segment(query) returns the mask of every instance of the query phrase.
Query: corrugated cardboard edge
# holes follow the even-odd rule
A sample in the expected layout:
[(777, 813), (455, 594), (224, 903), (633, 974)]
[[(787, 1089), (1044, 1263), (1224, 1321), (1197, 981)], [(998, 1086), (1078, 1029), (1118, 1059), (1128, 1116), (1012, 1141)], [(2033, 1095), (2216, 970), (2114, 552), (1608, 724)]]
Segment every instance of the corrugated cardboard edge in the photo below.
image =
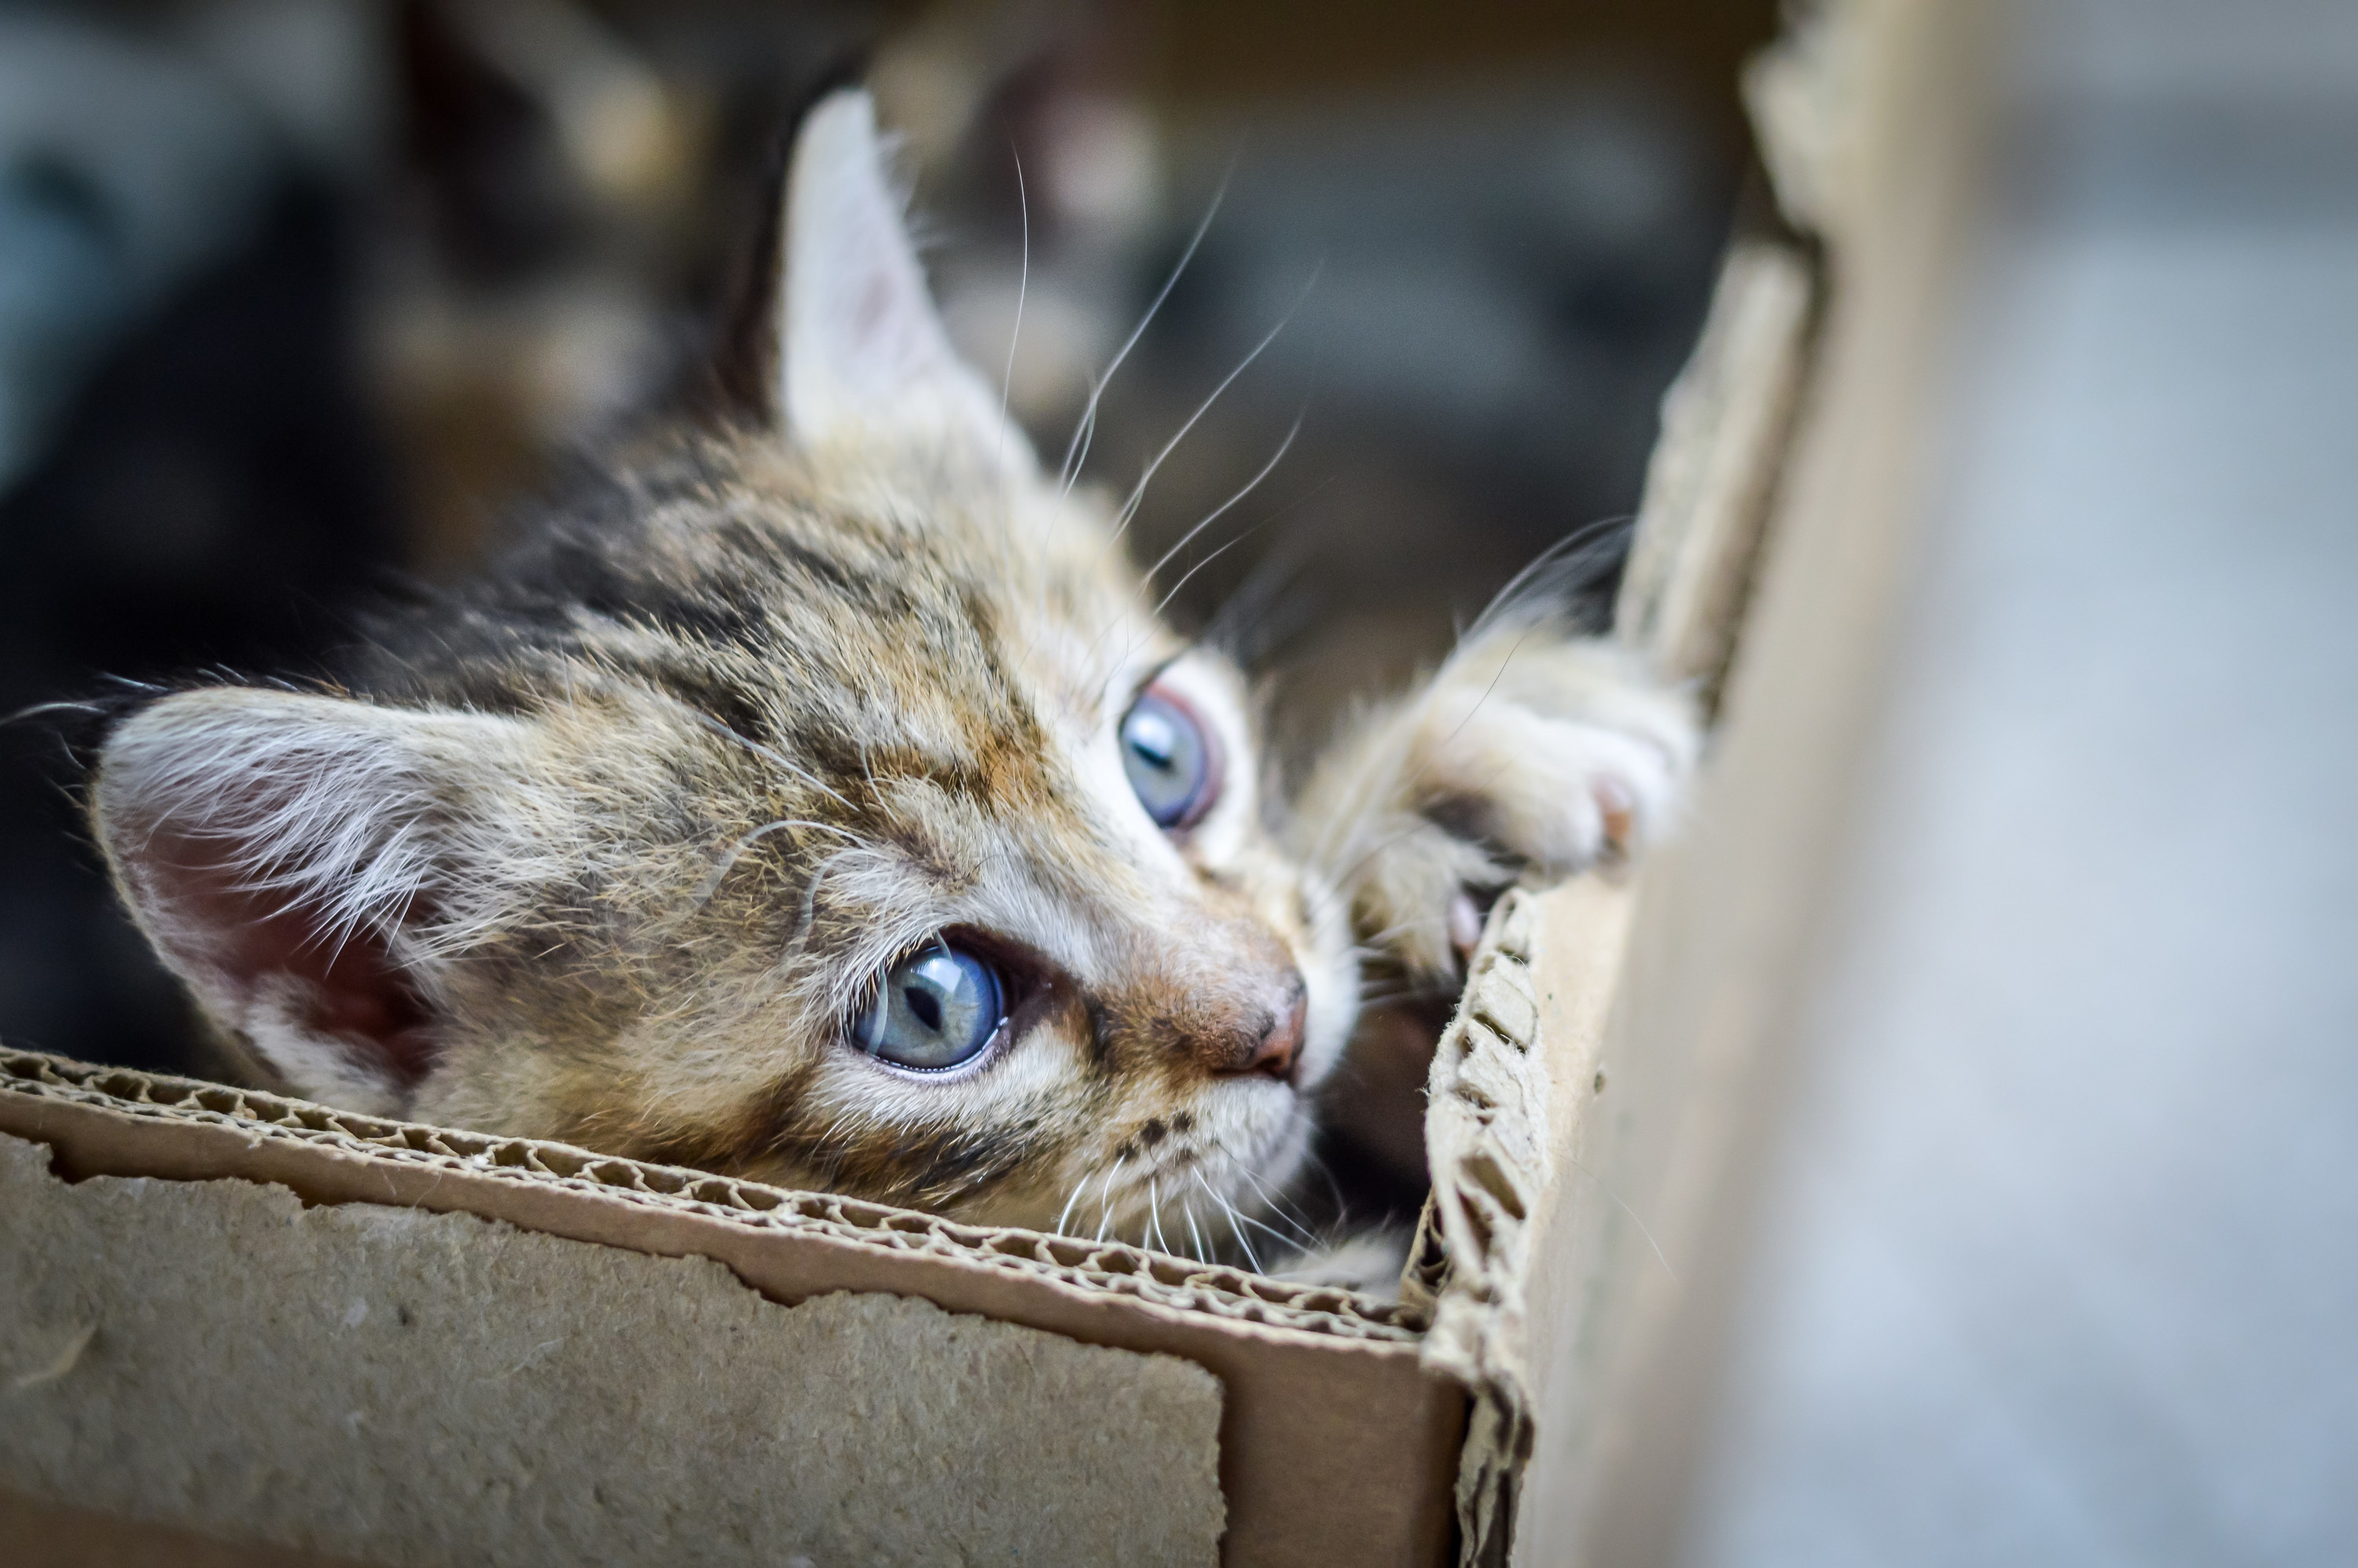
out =
[(549, 1234), (662, 1255), (711, 1257), (764, 1296), (788, 1304), (836, 1290), (920, 1296), (944, 1308), (1043, 1328), (1087, 1343), (1183, 1356), (1209, 1368), (1226, 1386), (1219, 1466), (1231, 1522), (1223, 1558), (1230, 1563), (1432, 1563), (1443, 1553), (1451, 1524), (1444, 1498), (1464, 1422), (1464, 1391), (1422, 1369), (1413, 1313), (1110, 1244), (955, 1225), (930, 1216), (597, 1155), (567, 1146), (384, 1121), (231, 1087), (83, 1065), (30, 1053), (0, 1051), (0, 1130), (49, 1144), (60, 1174), (275, 1181), (313, 1203), (376, 1203), (480, 1215)]
[(49, 1147), (0, 1134), (0, 1233), (6, 1255), (38, 1266), (0, 1269), (0, 1474), (13, 1490), (183, 1528), (416, 1568), (594, 1561), (651, 1568), (677, 1563), (1112, 1562), (1213, 1568), (1227, 1516), (1217, 1476), (1222, 1383), (1184, 1357), (1120, 1350), (884, 1292), (830, 1292), (790, 1307), (763, 1299), (716, 1263), (576, 1242), (470, 1216), (356, 1204), (309, 1206), (275, 1184), (58, 1177)]
[(1414, 1292), (1434, 1299), (1434, 1316), (1422, 1352), (1426, 1368), (1463, 1383), (1471, 1392), (1466, 1437), (1454, 1489), (1463, 1561), (1496, 1562), (1513, 1514), (1514, 1485), (1531, 1449), (1533, 1400), (1524, 1359), (1530, 1217), (1539, 1195), (1557, 1173), (1547, 1135), (1552, 1078), (1536, 1056), (1538, 1010), (1532, 959), (1531, 899), (1515, 891), (1499, 903), (1469, 964), (1466, 991), (1437, 1046), (1428, 1083), (1427, 1139), (1433, 1184), (1411, 1263)]
[[(1632, 920), (1635, 885), (1592, 875), (1541, 897), (1515, 892), (1501, 901), (1469, 965), (1468, 989), (1438, 1047), (1430, 1077), (1427, 1135), (1433, 1187), (1403, 1281), (1403, 1299), (1432, 1312), (1424, 1364), (1466, 1384), (1472, 1396), (1455, 1491), (1461, 1563), (1504, 1564), (1511, 1552), (1520, 1479), (1533, 1451), (1542, 1337), (1531, 1332), (1530, 1290), (1560, 1205), (1614, 1201), (1585, 1165), (1592, 1101), (1606, 1089), (1598, 1066)], [(1766, 238), (1738, 241), (1725, 259), (1696, 351), (1667, 395), (1628, 572), (1616, 607), (1616, 635), (1667, 678), (1690, 684), (1709, 710), (1732, 657), (1807, 371), (1817, 296), (1816, 267), (1799, 245)], [(1554, 1272), (1584, 1276), (1588, 1289), (1553, 1309), (1587, 1312), (1612, 1282), (1590, 1278), (1607, 1260), (1551, 1260)], [(1542, 1015), (1559, 1026), (1543, 1036)]]

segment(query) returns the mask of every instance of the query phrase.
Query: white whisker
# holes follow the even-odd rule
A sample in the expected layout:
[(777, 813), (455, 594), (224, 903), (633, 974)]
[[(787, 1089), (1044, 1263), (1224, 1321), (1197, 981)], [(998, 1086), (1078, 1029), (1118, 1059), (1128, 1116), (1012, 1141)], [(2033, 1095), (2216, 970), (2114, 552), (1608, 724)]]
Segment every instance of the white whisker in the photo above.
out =
[(1235, 1206), (1213, 1188), (1199, 1168), (1195, 1173), (1196, 1181), (1222, 1211), (1241, 1250), (1256, 1273), (1264, 1272), (1258, 1256), (1239, 1223)]
[(1158, 617), (1192, 578), (1250, 533), (1249, 529), (1246, 534), (1241, 534), (1225, 542), (1189, 568), (1155, 606), (1153, 613)]
[(1163, 568), (1184, 548), (1213, 523), (1248, 497), (1269, 475), (1284, 457), (1301, 430), (1305, 416), (1297, 416), (1282, 442), (1263, 467), (1239, 490), (1182, 535), (1142, 576), (1141, 584), (1151, 583)]
[(1156, 1250), (1169, 1253), (1170, 1249), (1164, 1238), (1162, 1223), (1160, 1199), (1155, 1181), (1151, 1175), (1148, 1179), (1149, 1211), (1151, 1227)]
[(1019, 207), (1022, 227), (1021, 254), (1018, 297), (1002, 383), (1001, 455), (1003, 461), (1005, 431), (1011, 400), (1011, 381), (1028, 289), (1029, 247), (1028, 196), (1019, 151), (1010, 142), (1019, 189)]
[(1107, 1173), (1101, 1194), (1101, 1217), (1096, 1238), (1101, 1241), (1106, 1238), (1108, 1227), (1112, 1223), (1111, 1195), (1113, 1184), (1126, 1161), (1126, 1156), (1118, 1156)]
[[(1272, 1215), (1285, 1224), (1302, 1238), (1303, 1245), (1317, 1245), (1317, 1237), (1289, 1212), (1282, 1199), (1273, 1193), (1248, 1165), (1238, 1162), (1238, 1173), (1255, 1190)], [(1249, 1222), (1259, 1224), (1247, 1216)]]
[(1088, 1180), (1088, 1174), (1085, 1172), (1076, 1184), (1064, 1207), (1052, 1228), (1052, 1233), (1064, 1234), (1066, 1221), (1084, 1193)]
[(1118, 513), (1112, 539), (1118, 541), (1135, 516), (1152, 479), (1178, 446), (1243, 373), (1249, 368), (1285, 330), (1314, 287), (1324, 264), (1314, 269), (1300, 295), (1273, 327), (1220, 383), (1148, 463)]
[(1220, 208), (1236, 167), (1233, 156), (1206, 211), (1174, 266), (1133, 330), (1099, 376), (1094, 379), (1084, 411), (1075, 427), (1059, 475), (1061, 487), (1067, 494), (1076, 481), (1087, 459), (1087, 445), (1094, 433), (1100, 400), (1108, 384), (1144, 333), (1195, 255)]

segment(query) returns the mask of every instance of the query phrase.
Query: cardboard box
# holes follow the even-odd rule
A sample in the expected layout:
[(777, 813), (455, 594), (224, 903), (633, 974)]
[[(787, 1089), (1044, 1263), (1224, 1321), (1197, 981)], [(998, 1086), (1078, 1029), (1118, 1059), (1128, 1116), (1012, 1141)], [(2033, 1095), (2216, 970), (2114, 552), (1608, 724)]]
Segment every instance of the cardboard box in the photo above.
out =
[(0, 1530), (14, 1563), (1087, 1563), (1377, 1565), (1660, 1560), (1693, 1418), (1682, 1368), (1709, 1361), (1713, 1271), (1725, 1271), (1727, 1206), (1840, 836), (1842, 778), (1859, 752), (1897, 562), (1911, 429), (1972, 135), (1972, 21), (1918, 0), (1833, 5), (1750, 81), (1780, 202), (1824, 244), (1748, 237), (1732, 249), (1697, 355), (1669, 399), (1617, 630), (1698, 683), (1724, 719), (1687, 835), (1630, 878), (1595, 876), (1497, 909), (1433, 1066), (1426, 1138), (1435, 1184), (1398, 1306), (1088, 1240), (958, 1226), (925, 1215), (515, 1140), (362, 1118), (252, 1091), (0, 1052)]

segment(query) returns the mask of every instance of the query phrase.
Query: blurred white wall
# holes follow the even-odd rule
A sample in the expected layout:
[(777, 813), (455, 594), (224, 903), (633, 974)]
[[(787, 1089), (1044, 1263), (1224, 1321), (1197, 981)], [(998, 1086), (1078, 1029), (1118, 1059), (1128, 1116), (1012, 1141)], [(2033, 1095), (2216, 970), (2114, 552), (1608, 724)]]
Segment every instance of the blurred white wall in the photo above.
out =
[(2358, 1563), (2358, 5), (2314, 1), (2077, 0), (2016, 7), (2014, 156), (1973, 316), (1868, 840), (1776, 1175), (1718, 1433), (1690, 1520), (1690, 1566)]

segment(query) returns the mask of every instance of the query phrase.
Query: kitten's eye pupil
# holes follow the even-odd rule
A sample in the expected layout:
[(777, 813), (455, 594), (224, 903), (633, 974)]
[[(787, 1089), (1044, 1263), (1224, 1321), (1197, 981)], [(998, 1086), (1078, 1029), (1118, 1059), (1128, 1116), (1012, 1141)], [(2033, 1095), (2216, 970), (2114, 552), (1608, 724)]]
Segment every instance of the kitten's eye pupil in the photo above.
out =
[(1004, 987), (995, 968), (965, 948), (939, 942), (897, 963), (852, 1026), (853, 1043), (871, 1054), (905, 1067), (931, 1070), (955, 1066), (978, 1055), (994, 1038), (1004, 1017)]
[(1184, 828), (1200, 818), (1216, 800), (1218, 792), (1217, 758), (1212, 741), (1192, 713), (1178, 699), (1155, 687), (1150, 687), (1125, 715), (1120, 730), (1122, 762), (1133, 791), (1152, 819), (1165, 829)]

